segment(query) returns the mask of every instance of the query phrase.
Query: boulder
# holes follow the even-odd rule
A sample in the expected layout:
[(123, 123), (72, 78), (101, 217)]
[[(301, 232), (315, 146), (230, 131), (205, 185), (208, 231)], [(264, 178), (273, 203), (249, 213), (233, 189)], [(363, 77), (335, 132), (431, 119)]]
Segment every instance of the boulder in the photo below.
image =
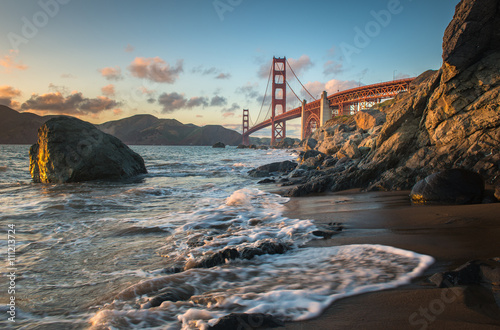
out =
[(462, 204), (481, 203), (484, 192), (484, 182), (482, 178), (479, 174), (469, 171), (461, 169), (451, 169), (432, 174), (419, 182), (413, 187), (410, 194), (412, 202), (419, 204), (435, 203), (452, 204)]
[(291, 148), (294, 146), (295, 140), (291, 138), (284, 138), (283, 140), (279, 142), (274, 145), (274, 148), (279, 149), (286, 149)]
[(267, 178), (265, 179), (264, 179), (260, 181), (257, 182), (257, 184), (267, 184), (276, 183), (276, 180), (274, 179)]
[(318, 144), (318, 141), (312, 138), (309, 138), (302, 141), (301, 145), (303, 146), (304, 150), (311, 150), (315, 148)]
[(429, 280), (437, 286), (441, 288), (447, 288), (465, 285), (482, 285), (488, 288), (496, 287), (500, 281), (500, 258), (491, 258), (493, 259), (481, 260), (473, 260), (463, 265), (452, 271), (437, 273), (430, 277)]
[(239, 144), (237, 147), (237, 149), (246, 149), (250, 147), (248, 146), (243, 144)]
[(244, 259), (249, 260), (257, 256), (268, 254), (269, 255), (282, 254), (291, 249), (291, 245), (287, 243), (282, 243), (264, 242), (254, 247), (244, 247), (239, 249), (237, 248), (228, 247), (209, 256), (204, 258), (199, 261), (194, 263), (186, 264), (185, 269), (194, 268), (211, 268), (216, 266), (225, 264), (227, 260)]
[(340, 151), (337, 154), (337, 158), (342, 159), (340, 158), (347, 157), (348, 157), (352, 159), (356, 159), (360, 157), (361, 157), (361, 153), (358, 148), (355, 142), (351, 140), (348, 140), (342, 147)]
[(356, 126), (366, 131), (367, 131), (375, 127), (384, 123), (386, 119), (386, 115), (382, 112), (378, 110), (371, 109), (365, 110), (360, 111), (353, 117), (356, 122)]
[(315, 157), (310, 157), (303, 162), (302, 161), (301, 168), (313, 169), (316, 168), (322, 164), (324, 159), (324, 156), (320, 154)]
[(224, 143), (220, 142), (215, 143), (212, 147), (213, 148), (224, 148), (226, 147)]
[(287, 174), (296, 168), (297, 165), (298, 164), (290, 161), (286, 161), (282, 162), (278, 162), (267, 164), (251, 170), (248, 173), (249, 176), (257, 178), (270, 176), (272, 172), (273, 173), (278, 172)]
[(302, 156), (300, 158), (301, 163), (302, 163), (311, 158), (321, 158), (319, 157), (325, 158), (328, 156), (316, 150), (309, 150), (300, 155)]
[(30, 147), (30, 172), (35, 183), (55, 183), (78, 182), (96, 180), (118, 180), (128, 178), (140, 174), (147, 173), (143, 158), (134, 152), (117, 138), (111, 135), (102, 132), (93, 125), (75, 118), (60, 116), (51, 119), (41, 126), (38, 132), (38, 142)]

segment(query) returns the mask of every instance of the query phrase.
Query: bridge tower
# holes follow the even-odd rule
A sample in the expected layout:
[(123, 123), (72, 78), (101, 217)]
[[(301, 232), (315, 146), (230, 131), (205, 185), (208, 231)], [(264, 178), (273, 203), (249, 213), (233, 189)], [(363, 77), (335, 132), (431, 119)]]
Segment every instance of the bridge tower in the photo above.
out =
[[(272, 72), (272, 110), (271, 116), (272, 124), (272, 130), (271, 145), (274, 146), (278, 142), (282, 141), (286, 136), (286, 121), (275, 121), (275, 117), (280, 114), (286, 112), (286, 57), (281, 58), (273, 57)], [(277, 114), (277, 110), (281, 110), (281, 112)]]
[(243, 145), (249, 145), (250, 143), (249, 135), (247, 133), (249, 129), (249, 111), (248, 109), (244, 109), (243, 112), (243, 127), (242, 131), (243, 141), (242, 140)]

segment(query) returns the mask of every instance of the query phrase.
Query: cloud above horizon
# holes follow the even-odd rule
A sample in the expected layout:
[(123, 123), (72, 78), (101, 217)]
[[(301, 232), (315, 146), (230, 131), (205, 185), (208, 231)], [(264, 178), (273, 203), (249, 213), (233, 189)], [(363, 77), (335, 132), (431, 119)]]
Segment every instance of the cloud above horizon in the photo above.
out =
[(82, 115), (97, 114), (104, 111), (114, 109), (120, 105), (120, 103), (105, 96), (99, 96), (95, 98), (85, 98), (81, 92), (74, 92), (69, 95), (65, 96), (60, 92), (50, 92), (52, 93), (40, 94), (32, 94), (30, 98), (21, 105), (21, 110), (39, 112), (37, 111), (47, 112), (55, 114), (78, 115)]
[(6, 72), (11, 72), (13, 68), (14, 69), (21, 70), (25, 70), (29, 67), (21, 63), (20, 61), (18, 62), (17, 63), (15, 58), (18, 54), (18, 51), (14, 50), (10, 49), (12, 50), (9, 50), (9, 54), (5, 55), (1, 58), (0, 59), (0, 66), (4, 67)]
[(201, 65), (192, 69), (191, 72), (195, 74), (200, 74), (205, 76), (208, 75), (214, 75), (214, 78), (217, 79), (223, 80), (224, 79), (230, 79), (232, 74), (228, 73), (224, 73), (220, 70), (215, 67), (206, 68), (206, 69), (201, 66)]
[(22, 93), (20, 90), (8, 85), (2, 85), (4, 86), (0, 86), (0, 105), (3, 105), (8, 106), (12, 108), (16, 108), (20, 106), (19, 102), (13, 100), (14, 98), (19, 97)]
[(122, 73), (121, 72), (121, 68), (117, 66), (118, 67), (106, 67), (102, 69), (98, 70), (105, 79), (112, 81), (118, 81), (123, 79)]
[(171, 84), (175, 82), (178, 78), (180, 73), (184, 72), (183, 65), (183, 60), (178, 60), (173, 68), (169, 64), (159, 57), (150, 58), (140, 57), (136, 57), (128, 67), (128, 69), (134, 77), (146, 79), (150, 80), (154, 82), (163, 83), (167, 83)]
[[(301, 56), (297, 60), (293, 58), (287, 58), (288, 62), (295, 73), (300, 79), (302, 74), (308, 70), (314, 65), (309, 56), (305, 54)], [(259, 78), (266, 79), (269, 77), (270, 72), (272, 65), (273, 60), (269, 60), (262, 64), (259, 69), (257, 74)], [(287, 65), (287, 74), (289, 71)]]
[(101, 88), (101, 91), (103, 95), (108, 96), (115, 96), (115, 87), (112, 83)]
[(342, 62), (332, 60), (328, 60), (324, 65), (324, 69), (323, 71), (324, 75), (337, 75), (342, 73), (346, 70), (345, 69)]
[[(158, 98), (158, 104), (162, 105), (163, 109), (162, 110), (163, 113), (171, 113), (181, 109), (191, 109), (197, 107), (224, 107), (227, 103), (227, 99), (222, 96), (216, 95), (211, 98), (203, 96), (187, 98), (184, 94), (175, 92), (171, 93), (165, 93), (161, 94)], [(225, 107), (220, 111), (225, 112)]]
[[(325, 83), (317, 81), (309, 82), (304, 85), (314, 97), (318, 99), (323, 91), (327, 91), (328, 95), (336, 93), (339, 91), (341, 91), (353, 88), (358, 87), (359, 83), (356, 81), (351, 80), (345, 81), (333, 79)], [(311, 97), (304, 92), (306, 91), (302, 91), (300, 96), (304, 96), (308, 101)]]

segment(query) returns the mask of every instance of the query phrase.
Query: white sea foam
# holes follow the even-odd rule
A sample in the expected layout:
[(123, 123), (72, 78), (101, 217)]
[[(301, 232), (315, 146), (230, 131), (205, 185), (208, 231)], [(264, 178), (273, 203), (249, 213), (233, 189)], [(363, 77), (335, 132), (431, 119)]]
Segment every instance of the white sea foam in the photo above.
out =
[[(356, 294), (390, 288), (409, 283), (414, 278), (422, 273), (433, 261), (431, 257), (391, 247), (376, 245), (349, 245), (336, 247), (296, 249), (283, 255), (264, 255), (251, 260), (235, 261), (220, 267), (208, 269), (192, 269), (182, 273), (143, 281), (121, 292), (113, 303), (95, 315), (91, 320), (93, 327), (117, 327), (124, 324), (131, 328), (156, 328), (160, 323), (162, 328), (173, 329), (187, 329), (204, 328), (215, 323), (217, 319), (231, 312), (260, 313), (268, 313), (283, 320), (303, 320), (316, 317), (335, 300)], [(185, 301), (171, 302), (166, 301), (158, 307), (148, 308), (147, 301), (160, 291), (164, 292), (182, 285), (192, 288), (195, 294)]]

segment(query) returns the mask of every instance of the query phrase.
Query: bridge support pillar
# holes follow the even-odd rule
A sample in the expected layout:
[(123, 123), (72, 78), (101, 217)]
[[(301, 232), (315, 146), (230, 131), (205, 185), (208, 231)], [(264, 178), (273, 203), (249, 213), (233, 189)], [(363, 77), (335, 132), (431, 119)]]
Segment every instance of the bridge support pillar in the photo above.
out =
[(328, 120), (332, 119), (332, 111), (330, 108), (329, 100), (328, 100), (326, 91), (325, 91), (321, 94), (320, 107), (320, 120), (319, 127), (323, 127), (326, 123)]
[(248, 109), (244, 109), (243, 112), (243, 116), (242, 135), (243, 139), (242, 144), (244, 145), (248, 145), (250, 144), (248, 132), (249, 128), (249, 111)]
[(275, 146), (276, 143), (283, 141), (286, 137), (286, 121), (275, 121), (275, 117), (279, 114), (278, 109), (282, 114), (286, 112), (286, 58), (279, 58), (273, 57), (272, 78), (273, 79), (272, 86), (272, 111), (271, 115), (272, 123), (272, 127), (271, 146)]
[(305, 108), (306, 104), (306, 100), (304, 100), (302, 101), (301, 118), (301, 140), (304, 140), (306, 137), (306, 130), (307, 132), (306, 123), (306, 113)]

